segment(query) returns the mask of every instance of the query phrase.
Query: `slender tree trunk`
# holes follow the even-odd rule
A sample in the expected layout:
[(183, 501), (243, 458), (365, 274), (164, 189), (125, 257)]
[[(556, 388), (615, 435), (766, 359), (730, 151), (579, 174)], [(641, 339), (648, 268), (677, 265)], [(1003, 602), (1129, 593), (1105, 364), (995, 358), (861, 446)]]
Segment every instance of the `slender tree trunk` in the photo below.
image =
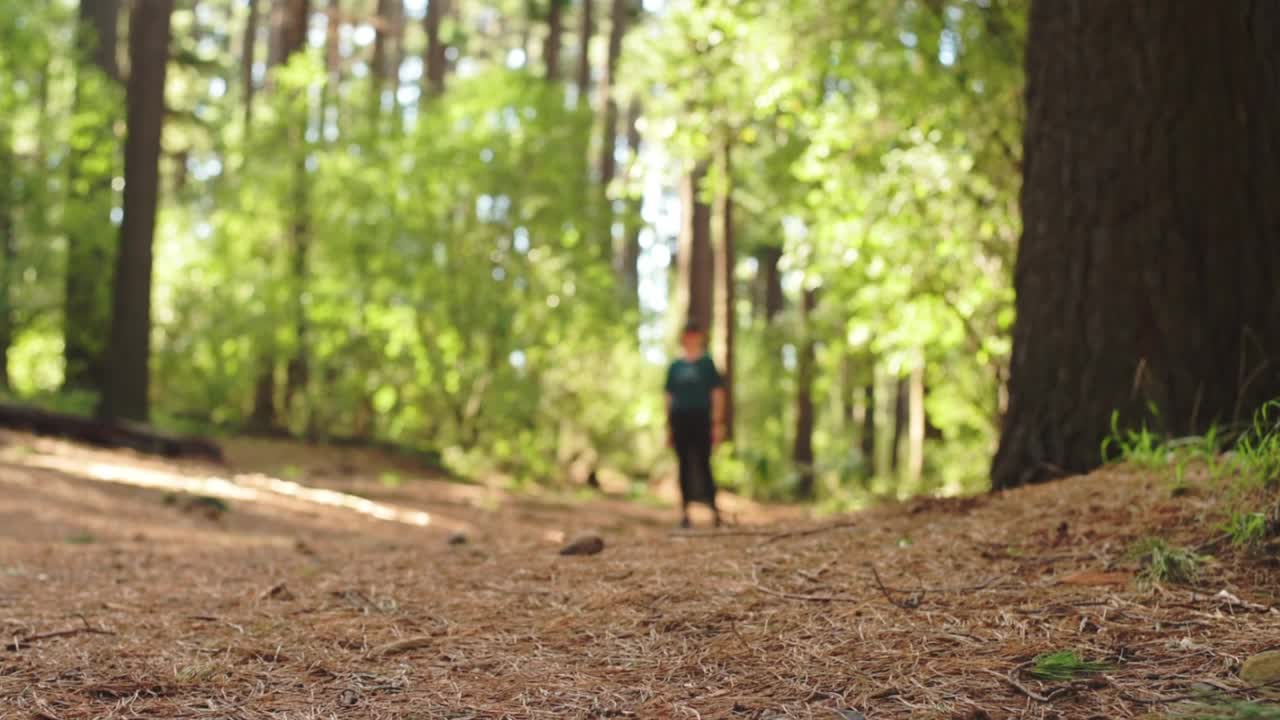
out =
[(560, 80), (560, 59), (563, 31), (563, 7), (565, 0), (549, 0), (549, 5), (547, 21), (548, 30), (544, 48), (544, 59), (545, 76), (548, 81), (555, 82)]
[(908, 378), (908, 426), (907, 471), (906, 484), (913, 494), (921, 488), (924, 458), (925, 427), (926, 423), (924, 404), (924, 371), (922, 366), (914, 368)]
[[(600, 84), (600, 97), (602, 121), (602, 139), (599, 165), (601, 184), (607, 189), (614, 179), (616, 172), (617, 129), (619, 110), (613, 91), (617, 69), (626, 28), (627, 0), (613, 0), (611, 14), (611, 24), (605, 69)], [(589, 5), (592, 0), (583, 0)], [(580, 69), (580, 82), (583, 80)]]
[(15, 276), (16, 248), (16, 233), (14, 217), (16, 209), (15, 180), (17, 165), (13, 150), (13, 136), (8, 117), (0, 117), (0, 264), (0, 352), (0, 390), (8, 390), (11, 384), (8, 369), (8, 356), (13, 340), (14, 329), (12, 299), (12, 283)]
[(104, 418), (147, 421), (148, 415), (152, 250), (159, 194), (159, 164), (165, 104), (165, 90), (170, 38), (170, 24), (174, 0), (144, 0), (134, 5), (130, 25), (130, 74), (127, 104), (128, 133), (125, 145), (125, 185), (119, 250), (117, 258), (111, 332), (105, 386), (100, 410)]
[(374, 27), (375, 31), (370, 72), (370, 116), (377, 119), (381, 113), (384, 93), (387, 88), (387, 80), (389, 72), (388, 50), (389, 38), (388, 30), (391, 22), (392, 6), (398, 0), (377, 0), (376, 15)]
[(760, 279), (758, 302), (767, 323), (771, 323), (783, 309), (784, 299), (781, 277), (780, 264), (783, 249), (779, 246), (763, 246), (758, 253), (758, 260)]
[[(633, 195), (628, 193), (627, 221), (623, 239), (624, 246), (619, 254), (622, 280), (624, 288), (635, 303), (635, 307), (639, 307), (639, 275), (638, 266), (641, 248), (640, 243), (640, 235), (644, 228), (642, 195)], [(630, 153), (630, 166), (628, 172), (634, 175), (640, 173), (639, 152), (642, 140), (639, 124), (642, 110), (639, 101), (635, 100), (630, 105), (627, 121), (627, 143)]]
[[(286, 45), (284, 37), (287, 32), (287, 26), (290, 14), (288, 6), (294, 0), (265, 0), (269, 5), (270, 10), (269, 15), (267, 65), (268, 70), (284, 64), (289, 54), (285, 49)], [(271, 86), (271, 80), (268, 76), (268, 85)]]
[[(70, 211), (68, 226), (68, 252), (65, 281), (63, 338), (64, 342), (65, 389), (101, 390), (105, 380), (104, 355), (110, 331), (109, 301), (111, 294), (110, 277), (101, 272), (112, 259), (109, 214), (112, 202), (111, 179), (118, 166), (115, 156), (117, 145), (110, 114), (106, 121), (99, 113), (109, 113), (117, 101), (112, 94), (120, 79), (117, 57), (119, 0), (80, 0), (77, 43), (90, 64), (78, 63), (73, 109), (73, 133), (81, 137), (70, 152)], [(96, 172), (89, 170), (93, 155), (111, 155), (107, 170)]]
[(874, 378), (874, 375), (864, 388), (864, 400), (861, 437), (861, 450), (866, 477), (870, 478), (875, 476), (878, 470), (876, 452), (877, 437), (876, 432), (876, 396)]
[(719, 198), (719, 212), (721, 224), (721, 242), (717, 275), (721, 305), (721, 369), (725, 385), (724, 419), (726, 440), (732, 440), (735, 415), (735, 338), (737, 319), (736, 310), (736, 245), (734, 219), (732, 144), (726, 140), (721, 149), (722, 169), (726, 178), (725, 185)]
[(899, 378), (895, 382), (894, 426), (890, 449), (890, 470), (896, 476), (901, 465), (902, 441), (906, 433), (909, 420), (909, 392), (908, 381), (904, 378)]
[(245, 138), (249, 136), (252, 125), (254, 100), (256, 91), (256, 85), (254, 75), (254, 66), (256, 62), (256, 50), (259, 27), (259, 0), (248, 0), (248, 14), (245, 24), (241, 52), (241, 81), (243, 88), (243, 121)]
[(441, 37), (442, 22), (448, 11), (449, 0), (429, 0), (424, 24), (427, 36), (427, 42), (424, 59), (424, 86), (422, 95), (424, 99), (441, 96), (445, 89), (447, 66), (446, 46)]
[[(294, 169), (292, 181), (289, 236), (290, 272), (294, 300), (295, 350), (286, 367), (285, 404), (288, 411), (294, 411), (299, 394), (305, 390), (309, 377), (309, 344), (307, 314), (303, 299), (307, 289), (310, 245), (309, 228), (309, 196), (306, 160), (309, 150), (306, 138), (307, 113), (293, 119), (289, 128), (289, 143), (294, 159)], [(310, 14), (310, 0), (289, 0), (290, 17), (282, 37), (286, 59), (305, 50), (307, 25)]]
[(793, 450), (793, 462), (798, 476), (797, 492), (800, 498), (813, 498), (816, 478), (812, 441), (815, 419), (812, 391), (815, 366), (815, 349), (810, 324), (816, 305), (817, 290), (813, 289), (804, 289), (801, 307), (803, 330), (803, 336), (798, 347), (796, 377), (796, 403), (795, 434)]
[(343, 79), (340, 40), (341, 30), (345, 17), (341, 0), (329, 0), (327, 11), (327, 23), (325, 45), (326, 82), (322, 100), (321, 117), (321, 135), (325, 137), (325, 131), (330, 127), (337, 129), (341, 127), (341, 92)]
[(686, 321), (695, 323), (709, 331), (713, 316), (714, 263), (711, 235), (712, 208), (701, 197), (701, 184), (707, 172), (707, 162), (698, 162), (684, 178), (682, 190), (683, 221), (678, 254), (679, 288), (686, 305)]
[(578, 92), (576, 100), (578, 107), (586, 106), (589, 100), (591, 83), (591, 70), (590, 47), (595, 30), (594, 7), (595, 0), (580, 0), (582, 5), (581, 12), (581, 21), (579, 35), (579, 52), (576, 79)]
[(1024, 229), (1015, 270), (1016, 306), (1008, 411), (991, 478), (998, 489), (1094, 469), (1114, 411), (1121, 429), (1147, 424), (1156, 432), (1175, 435), (1200, 434), (1213, 424), (1246, 423), (1255, 409), (1280, 395), (1280, 202), (1280, 6), (1265, 0), (1207, 3), (1154, 0), (1108, 3), (1035, 0), (1031, 7), (1026, 69), (1025, 181), (1021, 198)]

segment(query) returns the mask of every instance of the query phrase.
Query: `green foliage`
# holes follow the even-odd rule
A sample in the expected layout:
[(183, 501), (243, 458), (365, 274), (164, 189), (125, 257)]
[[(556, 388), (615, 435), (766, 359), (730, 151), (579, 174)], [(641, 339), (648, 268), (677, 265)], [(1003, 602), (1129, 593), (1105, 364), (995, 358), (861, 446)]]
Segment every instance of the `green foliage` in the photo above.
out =
[(1198, 577), (1203, 559), (1190, 549), (1171, 546), (1161, 538), (1145, 538), (1136, 543), (1129, 554), (1140, 563), (1139, 583), (1146, 586), (1165, 583), (1182, 584), (1193, 583)]
[(1085, 660), (1073, 650), (1065, 650), (1040, 655), (1034, 658), (1029, 674), (1039, 679), (1049, 681), (1069, 681), (1085, 675), (1101, 673), (1113, 669), (1110, 664)]
[(1233, 545), (1246, 547), (1255, 545), (1268, 537), (1269, 531), (1267, 516), (1263, 513), (1233, 511), (1228, 522), (1221, 528), (1230, 538)]
[[(843, 508), (914, 492), (954, 494), (982, 488), (1000, 417), (999, 397), (1013, 316), (1011, 269), (1020, 222), (1017, 207), (1025, 2), (669, 0), (658, 15), (634, 17), (614, 92), (621, 108), (643, 99), (644, 155), (625, 149), (614, 185), (601, 188), (588, 161), (599, 156), (600, 118), (529, 64), (527, 39), (542, 10), (511, 0), (464, 3), (442, 31), (455, 56), (446, 94), (420, 103), (410, 61), (384, 99), (371, 84), (368, 44), (341, 42), (339, 64), (331, 68), (318, 42), (260, 80), (251, 122), (246, 125), (239, 64), (243, 3), (203, 0), (175, 11), (155, 263), (152, 392), (158, 420), (233, 432), (252, 423), (257, 389), (270, 389), (275, 424), (316, 439), (353, 438), (429, 450), (460, 472), (521, 484), (561, 482), (567, 465), (586, 456), (640, 479), (663, 467), (660, 336), (661, 289), (652, 291), (640, 311), (611, 266), (616, 222), (637, 220), (620, 202), (646, 197), (646, 285), (661, 288), (670, 220), (660, 199), (684, 164), (732, 144), (735, 172), (716, 166), (701, 191), (711, 195), (733, 184), (738, 246), (738, 437), (715, 460), (728, 487), (757, 497), (784, 500), (794, 494), (795, 348), (804, 340), (815, 345), (815, 468), (824, 507)], [(0, 127), (0, 144), (13, 147), (19, 200), (16, 261), (4, 271), (15, 298), (10, 370), (18, 394), (46, 401), (66, 377), (62, 340), (73, 315), (92, 342), (102, 315), (64, 307), (64, 270), (96, 266), (78, 251), (112, 247), (122, 139), (120, 89), (78, 66), (72, 2), (0, 7)], [(897, 381), (923, 367), (930, 429), (922, 481), (890, 470)], [(788, 309), (768, 320), (759, 308), (760, 248), (779, 247)], [(801, 288), (821, 288), (819, 307), (806, 321), (794, 307)], [(877, 440), (867, 457), (860, 448), (868, 415)], [(866, 386), (875, 390), (872, 408), (861, 407)]]
[(1280, 400), (1275, 400), (1266, 404), (1256, 412), (1250, 427), (1239, 439), (1236, 444), (1233, 458), (1249, 487), (1272, 491), (1280, 482)]
[(1165, 467), (1169, 462), (1171, 454), (1165, 442), (1148, 428), (1145, 422), (1137, 429), (1121, 427), (1118, 410), (1111, 414), (1110, 433), (1102, 442), (1101, 451), (1103, 464), (1114, 462), (1118, 460), (1145, 469), (1151, 470)]

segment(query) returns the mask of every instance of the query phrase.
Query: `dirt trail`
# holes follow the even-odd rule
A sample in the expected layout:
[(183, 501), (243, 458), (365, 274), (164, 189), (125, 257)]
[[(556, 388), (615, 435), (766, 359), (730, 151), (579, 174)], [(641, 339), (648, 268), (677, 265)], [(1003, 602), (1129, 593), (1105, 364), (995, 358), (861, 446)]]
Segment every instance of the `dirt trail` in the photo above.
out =
[[(1186, 693), (1194, 681), (1238, 687), (1234, 674), (1242, 658), (1280, 639), (1274, 571), (1266, 563), (1226, 560), (1210, 565), (1200, 587), (1139, 591), (1124, 553), (1132, 541), (1155, 530), (1173, 541), (1199, 536), (1208, 498), (1194, 494), (1173, 501), (1160, 481), (1118, 471), (990, 497), (881, 508), (824, 525), (744, 504), (736, 509), (745, 520), (785, 522), (742, 526), (729, 534), (688, 537), (669, 533), (672, 512), (603, 499), (572, 506), (512, 497), (481, 487), (414, 479), (390, 490), (376, 480), (385, 459), (305, 450), (299, 472), (307, 484), (430, 517), (426, 524), (380, 519), (359, 509), (315, 502), (260, 481), (225, 511), (212, 504), (166, 503), (167, 489), (126, 484), (139, 478), (227, 479), (228, 470), (175, 465), (10, 434), (0, 442), (0, 718), (855, 718), (1129, 718), (1162, 706), (1153, 701)], [(1019, 671), (1036, 654), (1065, 648), (1112, 663), (1115, 669), (1088, 682), (1042, 684)], [(232, 474), (290, 464), (277, 444), (233, 446)], [(554, 551), (565, 538), (591, 529), (607, 542), (600, 555), (562, 558)], [(465, 527), (469, 542), (450, 546), (445, 537)]]

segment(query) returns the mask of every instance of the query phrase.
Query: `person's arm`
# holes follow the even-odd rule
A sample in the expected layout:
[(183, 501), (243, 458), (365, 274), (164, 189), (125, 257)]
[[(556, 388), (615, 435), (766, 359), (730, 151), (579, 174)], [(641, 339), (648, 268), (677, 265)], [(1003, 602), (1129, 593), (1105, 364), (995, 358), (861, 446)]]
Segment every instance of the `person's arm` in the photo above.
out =
[(712, 432), (713, 444), (717, 444), (722, 441), (725, 435), (724, 413), (726, 398), (726, 393), (723, 383), (712, 390)]
[(672, 395), (669, 391), (665, 393), (665, 411), (667, 435), (666, 443), (668, 447), (674, 447), (674, 431), (671, 422)]
[(724, 418), (727, 396), (723, 379), (710, 356), (704, 356), (706, 371), (709, 376), (711, 390), (712, 418), (712, 436), (713, 444), (718, 444), (724, 437), (725, 433)]
[(674, 447), (674, 438), (673, 429), (671, 423), (671, 414), (673, 401), (672, 372), (672, 367), (669, 365), (664, 385), (665, 411), (666, 433), (666, 443), (668, 447)]

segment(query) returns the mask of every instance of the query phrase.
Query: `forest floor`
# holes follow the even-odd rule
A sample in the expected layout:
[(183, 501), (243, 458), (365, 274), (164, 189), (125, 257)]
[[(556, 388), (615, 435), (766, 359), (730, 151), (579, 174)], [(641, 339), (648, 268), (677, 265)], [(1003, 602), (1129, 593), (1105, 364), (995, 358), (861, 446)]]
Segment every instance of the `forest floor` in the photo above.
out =
[[(1280, 588), (1271, 562), (1219, 548), (1194, 585), (1139, 588), (1129, 550), (1138, 539), (1156, 534), (1177, 545), (1213, 537), (1217, 499), (1204, 489), (1172, 496), (1166, 480), (1124, 469), (979, 498), (917, 501), (816, 522), (797, 511), (729, 500), (738, 524), (725, 531), (672, 532), (673, 511), (607, 498), (565, 502), (422, 478), (376, 454), (240, 440), (229, 445), (230, 469), (178, 464), (15, 434), (0, 437), (0, 718), (692, 718), (1129, 718), (1170, 711), (1200, 692), (1242, 693), (1239, 666), (1248, 655), (1280, 646)], [(1055, 682), (1038, 680), (1028, 672), (1033, 657), (1065, 649), (1108, 665), (1104, 672)], [(560, 545), (584, 532), (604, 539), (603, 553), (561, 557)], [(378, 479), (390, 466), (406, 479), (393, 489)], [(293, 463), (292, 481), (259, 473)]]

